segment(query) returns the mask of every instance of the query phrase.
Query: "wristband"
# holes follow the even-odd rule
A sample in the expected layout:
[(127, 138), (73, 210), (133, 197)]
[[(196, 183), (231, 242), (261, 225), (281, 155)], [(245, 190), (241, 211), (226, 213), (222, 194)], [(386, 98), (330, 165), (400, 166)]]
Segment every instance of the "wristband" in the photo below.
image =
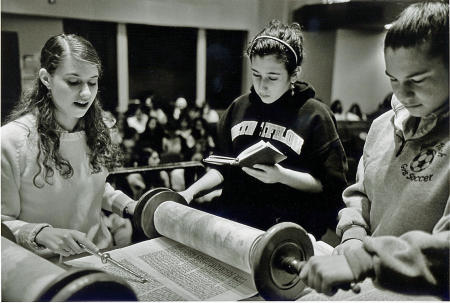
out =
[(128, 207), (131, 202), (132, 204), (131, 200), (124, 208), (123, 210), (122, 217), (128, 219), (132, 219), (133, 215), (131, 215), (128, 211)]
[(346, 241), (355, 239), (361, 241), (362, 243), (362, 239), (354, 237), (350, 237), (348, 238), (347, 238), (340, 243), (341, 244), (345, 243)]
[(36, 240), (37, 235), (45, 228), (48, 227), (53, 227), (49, 224), (41, 224), (43, 225), (39, 225), (35, 230), (33, 230), (30, 236), (30, 243), (31, 247), (37, 250), (40, 250), (46, 248), (46, 247), (37, 243)]

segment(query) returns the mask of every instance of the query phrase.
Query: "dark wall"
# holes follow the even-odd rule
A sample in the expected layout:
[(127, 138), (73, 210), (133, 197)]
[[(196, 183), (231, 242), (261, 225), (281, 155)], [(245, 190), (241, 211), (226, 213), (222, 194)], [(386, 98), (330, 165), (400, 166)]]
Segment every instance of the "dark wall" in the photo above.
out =
[(7, 46), (1, 48), (1, 112), (2, 125), (5, 119), (19, 99), (21, 94), (21, 77), (19, 51), (18, 36), (17, 32), (2, 31), (1, 38), (2, 45)]
[(243, 58), (247, 33), (243, 31), (207, 30), (207, 62), (206, 85), (206, 100), (212, 107), (221, 109), (225, 108), (237, 97), (242, 93), (242, 78)]
[(73, 33), (82, 36), (91, 42), (98, 53), (103, 65), (103, 74), (99, 83), (99, 96), (105, 110), (114, 111), (118, 104), (118, 92), (117, 88), (118, 84), (117, 75), (117, 54), (116, 50), (117, 46), (116, 37), (117, 27), (116, 23), (102, 22), (97, 22), (73, 19), (63, 19), (63, 28), (65, 33)]
[(129, 90), (130, 98), (139, 98), (143, 101), (148, 96), (152, 94), (164, 104), (174, 101), (177, 97), (182, 96), (186, 98), (193, 105), (196, 92), (196, 62), (197, 30), (190, 28), (182, 28), (127, 24), (129, 67)]

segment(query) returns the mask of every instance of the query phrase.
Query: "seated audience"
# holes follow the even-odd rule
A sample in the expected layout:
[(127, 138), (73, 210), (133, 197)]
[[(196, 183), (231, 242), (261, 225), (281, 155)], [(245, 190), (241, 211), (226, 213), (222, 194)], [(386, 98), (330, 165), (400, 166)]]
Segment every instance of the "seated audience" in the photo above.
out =
[(148, 115), (143, 112), (142, 108), (139, 103), (135, 108), (134, 113), (134, 114), (128, 117), (126, 121), (128, 126), (135, 129), (136, 130), (138, 134), (142, 134), (145, 131), (148, 119), (149, 119)]
[(156, 151), (161, 152), (162, 150), (162, 144), (164, 135), (164, 131), (158, 121), (155, 117), (151, 116), (148, 121), (147, 126), (144, 132), (140, 135), (137, 143), (139, 150), (148, 147), (153, 147)]
[(357, 103), (353, 103), (347, 112), (345, 116), (345, 119), (349, 121), (363, 121), (367, 120), (367, 119), (366, 115), (362, 112), (360, 107)]
[(343, 109), (341, 101), (337, 99), (338, 100), (333, 101), (330, 107), (337, 121), (340, 121), (345, 120), (345, 116), (343, 113)]
[(217, 112), (213, 109), (212, 109), (208, 103), (205, 103), (203, 107), (202, 114), (202, 118), (206, 120), (208, 124), (214, 124), (218, 122), (219, 120), (219, 116)]

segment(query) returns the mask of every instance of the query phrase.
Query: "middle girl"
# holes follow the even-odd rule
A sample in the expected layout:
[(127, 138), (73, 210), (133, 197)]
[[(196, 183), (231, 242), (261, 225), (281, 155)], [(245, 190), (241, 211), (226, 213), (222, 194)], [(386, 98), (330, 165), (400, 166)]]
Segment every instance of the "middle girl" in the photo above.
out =
[(312, 87), (299, 80), (303, 55), (303, 36), (299, 25), (294, 23), (290, 26), (285, 25), (274, 19), (266, 28), (253, 39), (247, 50), (247, 54), (250, 59), (253, 85), (250, 94), (246, 94), (236, 99), (223, 114), (218, 124), (218, 153), (235, 157), (245, 149), (261, 140), (268, 141), (288, 157), (282, 163), (270, 166), (257, 164), (250, 168), (241, 168), (233, 166), (221, 166), (212, 168), (201, 178), (180, 194), (190, 203), (197, 194), (216, 187), (223, 182), (223, 191), (212, 212), (217, 215), (264, 230), (280, 222), (288, 221), (297, 223), (319, 239), (329, 227), (334, 229), (338, 210), (343, 206), (341, 194), (347, 183), (345, 175), (347, 167), (346, 156), (336, 130), (336, 122), (330, 109), (324, 104), (314, 99), (315, 93)]

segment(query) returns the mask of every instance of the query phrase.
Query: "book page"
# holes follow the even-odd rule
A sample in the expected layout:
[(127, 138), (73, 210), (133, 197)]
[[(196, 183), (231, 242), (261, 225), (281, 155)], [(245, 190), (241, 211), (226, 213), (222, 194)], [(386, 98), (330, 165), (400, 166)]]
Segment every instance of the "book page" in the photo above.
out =
[(277, 152), (269, 147), (265, 147), (265, 148), (259, 150), (251, 154), (244, 158), (240, 159), (239, 160), (239, 164), (237, 165), (244, 167), (251, 167), (256, 164), (271, 165), (273, 165), (287, 158), (286, 157), (286, 156)]
[(210, 158), (224, 159), (227, 160), (236, 160), (236, 158), (232, 157), (223, 156), (217, 155), (212, 155), (207, 158)]
[(89, 256), (65, 262), (65, 264), (77, 267), (96, 267), (126, 280), (134, 290), (140, 301), (181, 301), (185, 300), (194, 301), (234, 301), (244, 299), (257, 294), (251, 275), (188, 247), (164, 237), (160, 237), (108, 252), (112, 258), (145, 277), (148, 281), (142, 284), (137, 278), (125, 271), (111, 264), (103, 264), (98, 256)]
[(239, 154), (237, 158), (215, 155), (211, 155), (203, 160), (204, 162), (217, 165), (226, 165), (224, 164), (233, 165), (246, 166), (250, 167), (256, 164), (261, 164), (272, 165), (281, 161), (287, 158), (285, 155), (269, 142), (261, 140), (260, 141), (251, 146), (244, 150)]
[(269, 142), (265, 142), (262, 140), (257, 143), (249, 147), (239, 154), (238, 159), (238, 165), (242, 167), (251, 167), (255, 164), (273, 165), (287, 158), (287, 157), (271, 144)]
[(274, 150), (279, 153), (281, 154), (283, 153), (279, 150), (273, 145), (269, 142), (267, 142), (266, 145)]
[(234, 165), (237, 163), (237, 159), (236, 158), (221, 156), (212, 155), (202, 160), (205, 161), (203, 162), (219, 165), (223, 165), (225, 164)]
[(242, 159), (251, 154), (265, 147), (267, 143), (264, 141), (262, 140), (257, 143), (251, 146), (244, 150), (239, 154), (237, 158), (240, 159)]

